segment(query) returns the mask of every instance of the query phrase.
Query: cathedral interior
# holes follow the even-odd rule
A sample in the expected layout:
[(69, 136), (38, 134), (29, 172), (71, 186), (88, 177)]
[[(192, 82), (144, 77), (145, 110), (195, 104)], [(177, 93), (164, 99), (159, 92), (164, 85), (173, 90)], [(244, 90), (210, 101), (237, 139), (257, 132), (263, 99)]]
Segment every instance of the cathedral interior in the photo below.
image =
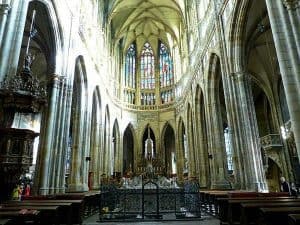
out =
[(147, 162), (151, 161), (151, 168), (155, 174), (174, 179), (180, 184), (186, 179), (196, 179), (200, 189), (228, 189), (263, 192), (280, 192), (280, 176), (297, 186), (300, 185), (300, 24), (299, 0), (84, 0), (1, 0), (0, 5), (0, 153), (1, 199), (8, 199), (13, 188), (19, 181), (21, 177), (29, 179), (32, 186), (31, 195), (48, 195), (99, 190), (103, 179), (139, 176), (147, 172)]

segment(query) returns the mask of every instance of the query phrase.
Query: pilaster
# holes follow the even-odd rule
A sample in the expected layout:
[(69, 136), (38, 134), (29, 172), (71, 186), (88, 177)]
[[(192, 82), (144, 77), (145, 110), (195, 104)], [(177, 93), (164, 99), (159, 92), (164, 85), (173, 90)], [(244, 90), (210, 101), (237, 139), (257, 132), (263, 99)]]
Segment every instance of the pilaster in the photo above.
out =
[[(207, 95), (209, 95), (207, 98), (206, 108), (207, 112), (206, 115), (209, 115), (209, 118), (206, 118), (208, 137), (209, 160), (210, 168), (211, 183), (211, 187), (215, 189), (225, 189), (229, 188), (229, 184), (226, 180), (227, 172), (225, 165), (226, 165), (225, 160), (226, 160), (224, 140), (222, 123), (221, 118), (220, 103), (218, 100), (219, 94), (215, 86), (210, 89), (211, 90), (207, 89)], [(216, 81), (210, 80), (208, 81), (212, 83)]]
[(55, 136), (55, 128), (56, 114), (58, 102), (59, 84), (59, 76), (55, 74), (49, 76), (48, 85), (48, 106), (47, 111), (44, 112), (43, 118), (41, 126), (41, 132), (39, 148), (36, 166), (37, 170), (36, 171), (36, 176), (35, 178), (36, 182), (34, 183), (35, 187), (39, 194), (45, 195), (50, 193), (50, 187), (51, 183), (50, 178), (52, 177), (51, 172), (53, 169), (53, 161), (57, 158), (52, 156), (53, 148), (53, 140)]
[(244, 72), (239, 72), (234, 74), (236, 78), (235, 83), (236, 84), (239, 96), (239, 101), (237, 101), (238, 107), (241, 114), (239, 119), (241, 120), (240, 127), (242, 130), (244, 145), (245, 149), (240, 149), (240, 151), (243, 151), (244, 165), (244, 173), (249, 175), (246, 178), (246, 188), (251, 190), (260, 191), (265, 191), (268, 189), (262, 163), (259, 134), (256, 115), (255, 110), (251, 85), (251, 80), (250, 76)]
[(2, 42), (3, 36), (6, 26), (7, 19), (8, 15), (9, 12), (11, 7), (10, 6), (9, 4), (0, 4), (0, 46), (2, 46)]
[[(0, 64), (0, 80), (1, 82), (6, 75), (10, 76), (14, 76), (16, 74), (18, 65), (22, 42), (27, 13), (28, 1), (12, 1), (11, 8), (7, 17), (7, 21), (5, 21), (5, 36), (4, 34), (1, 41)], [(1, 20), (1, 25), (3, 22)]]

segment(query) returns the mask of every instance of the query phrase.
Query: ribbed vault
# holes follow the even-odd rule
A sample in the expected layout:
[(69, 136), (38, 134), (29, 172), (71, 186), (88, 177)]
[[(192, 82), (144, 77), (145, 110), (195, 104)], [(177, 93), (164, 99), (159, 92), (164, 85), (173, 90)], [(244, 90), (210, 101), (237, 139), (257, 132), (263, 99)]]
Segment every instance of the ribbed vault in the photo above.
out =
[(170, 47), (176, 45), (180, 45), (181, 36), (184, 29), (183, 5), (179, 5), (181, 1), (175, 0), (132, 0), (128, 1), (120, 0), (116, 0), (111, 7), (109, 18), (111, 26), (112, 37), (116, 45), (122, 38), (122, 44), (125, 50), (134, 41), (136, 41), (138, 53), (147, 40), (155, 50), (156, 49), (158, 38)]

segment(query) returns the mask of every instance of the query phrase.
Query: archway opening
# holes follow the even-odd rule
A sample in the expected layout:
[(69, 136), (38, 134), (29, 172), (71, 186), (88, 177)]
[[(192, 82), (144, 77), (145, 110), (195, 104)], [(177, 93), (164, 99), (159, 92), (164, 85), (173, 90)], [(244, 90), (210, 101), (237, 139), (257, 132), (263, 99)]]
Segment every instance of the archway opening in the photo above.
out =
[(123, 136), (123, 167), (122, 171), (124, 175), (125, 174), (133, 172), (134, 168), (134, 138), (132, 130), (133, 129), (129, 126), (127, 126)]

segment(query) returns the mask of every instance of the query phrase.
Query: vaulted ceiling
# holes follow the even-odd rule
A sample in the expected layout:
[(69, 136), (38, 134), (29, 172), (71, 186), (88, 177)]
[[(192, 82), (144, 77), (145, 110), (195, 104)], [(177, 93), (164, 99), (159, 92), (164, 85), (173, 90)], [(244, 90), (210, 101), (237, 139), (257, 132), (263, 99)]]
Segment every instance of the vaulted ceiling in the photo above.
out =
[(136, 42), (138, 51), (139, 52), (145, 42), (149, 41), (155, 51), (158, 38), (170, 47), (176, 45), (180, 45), (181, 36), (185, 26), (184, 19), (184, 5), (183, 0), (116, 0), (110, 8), (109, 19), (112, 37), (116, 45), (121, 39), (122, 41), (123, 50), (126, 51), (129, 45), (134, 41)]

